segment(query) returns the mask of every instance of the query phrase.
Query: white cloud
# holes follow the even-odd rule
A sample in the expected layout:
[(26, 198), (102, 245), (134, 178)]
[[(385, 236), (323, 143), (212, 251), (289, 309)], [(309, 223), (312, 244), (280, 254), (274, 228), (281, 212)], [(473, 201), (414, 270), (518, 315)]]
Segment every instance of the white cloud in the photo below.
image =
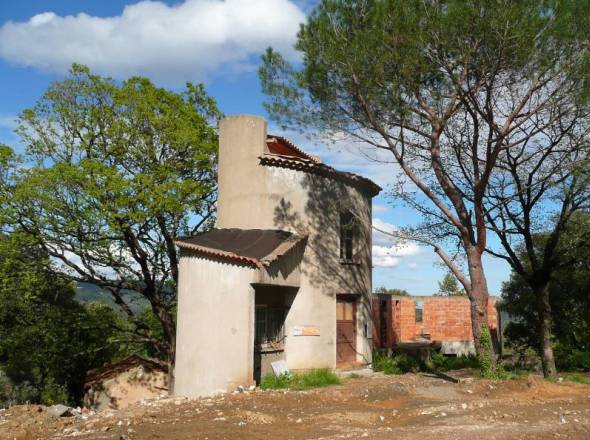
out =
[(0, 115), (0, 128), (9, 129), (14, 129), (16, 126), (16, 116), (10, 115)]
[(145, 0), (124, 8), (120, 16), (98, 17), (82, 13), (62, 17), (52, 12), (37, 14), (25, 22), (7, 22), (0, 27), (0, 57), (16, 64), (35, 67), (45, 71), (63, 73), (75, 62), (85, 64), (99, 73), (120, 78), (136, 74), (147, 75), (158, 80), (177, 83), (190, 79), (201, 79), (208, 73), (221, 66), (233, 71), (251, 68), (260, 55), (268, 46), (272, 46), (291, 59), (296, 57), (293, 45), (300, 23), (305, 20), (305, 15), (297, 5), (289, 0), (188, 0), (172, 6), (156, 1)]
[[(374, 267), (394, 267), (400, 264), (403, 257), (409, 257), (417, 255), (422, 252), (422, 248), (413, 242), (401, 240), (397, 239), (379, 231), (373, 230), (373, 246), (372, 248), (373, 262)], [(386, 232), (393, 232), (397, 230), (395, 226), (375, 217), (372, 224), (377, 228)]]
[(389, 211), (389, 207), (388, 207), (384, 205), (375, 204), (377, 205), (373, 205), (373, 213), (376, 214), (384, 213), (388, 211)]

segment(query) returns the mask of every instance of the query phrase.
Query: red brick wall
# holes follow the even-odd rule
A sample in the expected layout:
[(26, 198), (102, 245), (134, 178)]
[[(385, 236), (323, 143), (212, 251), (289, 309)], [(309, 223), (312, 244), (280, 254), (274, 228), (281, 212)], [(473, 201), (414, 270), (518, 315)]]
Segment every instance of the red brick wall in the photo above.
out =
[[(376, 347), (392, 346), (397, 342), (408, 342), (414, 340), (424, 334), (429, 334), (432, 341), (468, 341), (472, 340), (470, 305), (468, 298), (462, 297), (424, 297), (424, 299), (412, 298), (398, 298), (389, 298), (387, 303), (390, 308), (393, 334), (390, 341), (377, 341)], [(488, 317), (490, 329), (498, 329), (498, 319), (496, 305), (497, 299), (491, 298), (488, 305)], [(415, 322), (415, 301), (421, 301), (423, 305), (423, 322)], [(374, 305), (379, 306), (383, 303), (375, 301)], [(374, 312), (374, 316), (378, 317), (378, 313)], [(379, 328), (379, 324), (375, 324), (375, 328)], [(386, 346), (385, 342), (392, 342)]]

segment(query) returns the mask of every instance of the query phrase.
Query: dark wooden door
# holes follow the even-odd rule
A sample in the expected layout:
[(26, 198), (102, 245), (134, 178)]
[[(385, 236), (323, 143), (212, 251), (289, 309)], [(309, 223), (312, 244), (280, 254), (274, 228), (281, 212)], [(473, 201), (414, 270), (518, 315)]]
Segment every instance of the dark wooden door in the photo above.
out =
[(346, 298), (338, 297), (336, 305), (337, 331), (337, 364), (352, 363), (356, 362), (356, 302), (354, 298)]

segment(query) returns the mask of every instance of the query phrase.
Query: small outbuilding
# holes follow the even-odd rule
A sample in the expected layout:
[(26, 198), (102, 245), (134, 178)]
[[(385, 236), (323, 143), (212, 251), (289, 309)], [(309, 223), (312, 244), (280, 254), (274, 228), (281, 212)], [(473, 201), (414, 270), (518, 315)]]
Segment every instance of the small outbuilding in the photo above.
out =
[(168, 367), (160, 361), (143, 357), (138, 355), (133, 355), (121, 361), (95, 369), (88, 372), (85, 384), (84, 406), (98, 410), (111, 409), (122, 409), (133, 403), (146, 399), (155, 398), (168, 392)]
[[(456, 355), (467, 355), (475, 352), (471, 323), (471, 305), (469, 299), (464, 296), (394, 296), (386, 294), (377, 294), (373, 301), (373, 340), (376, 349), (394, 349), (413, 344), (436, 344), (443, 354)], [(490, 297), (488, 304), (488, 322), (493, 342), (501, 348), (500, 317), (498, 311), (500, 300), (496, 297)]]

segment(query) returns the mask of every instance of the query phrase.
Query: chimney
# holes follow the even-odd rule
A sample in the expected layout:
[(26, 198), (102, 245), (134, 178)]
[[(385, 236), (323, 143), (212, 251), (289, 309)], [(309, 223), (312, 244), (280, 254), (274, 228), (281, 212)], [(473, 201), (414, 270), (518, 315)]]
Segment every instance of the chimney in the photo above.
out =
[(256, 228), (256, 221), (248, 215), (256, 204), (257, 197), (261, 197), (264, 186), (264, 171), (260, 165), (258, 157), (266, 152), (267, 123), (262, 117), (249, 115), (237, 115), (224, 118), (220, 123), (219, 128), (218, 192), (216, 227), (221, 228)]

